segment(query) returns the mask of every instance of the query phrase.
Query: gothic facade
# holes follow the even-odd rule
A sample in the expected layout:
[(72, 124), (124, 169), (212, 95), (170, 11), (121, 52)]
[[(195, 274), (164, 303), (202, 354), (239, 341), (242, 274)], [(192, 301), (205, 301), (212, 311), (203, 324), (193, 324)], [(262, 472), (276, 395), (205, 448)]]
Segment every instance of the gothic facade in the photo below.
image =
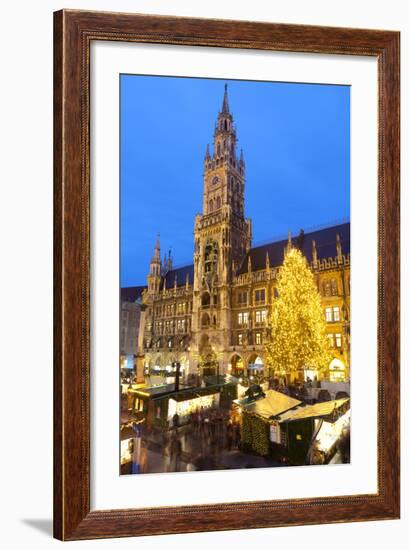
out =
[[(269, 314), (275, 296), (276, 274), (283, 261), (287, 240), (275, 241), (262, 246), (252, 247), (252, 221), (245, 217), (245, 164), (243, 152), (237, 153), (237, 136), (225, 86), (222, 107), (216, 122), (212, 151), (207, 146), (204, 163), (203, 200), (202, 214), (195, 216), (194, 231), (194, 253), (193, 264), (174, 269), (170, 256), (161, 261), (159, 237), (156, 243), (143, 296), (145, 307), (143, 334), (143, 353), (145, 368), (149, 370), (170, 370), (173, 362), (179, 361), (184, 373), (221, 374), (230, 372), (239, 376), (270, 367), (265, 362), (264, 343), (269, 336)], [(345, 380), (349, 379), (350, 333), (350, 224), (346, 223), (306, 233), (301, 232), (291, 243), (300, 248), (313, 272), (321, 295), (328, 336), (334, 351), (334, 356), (326, 376), (332, 380)]]

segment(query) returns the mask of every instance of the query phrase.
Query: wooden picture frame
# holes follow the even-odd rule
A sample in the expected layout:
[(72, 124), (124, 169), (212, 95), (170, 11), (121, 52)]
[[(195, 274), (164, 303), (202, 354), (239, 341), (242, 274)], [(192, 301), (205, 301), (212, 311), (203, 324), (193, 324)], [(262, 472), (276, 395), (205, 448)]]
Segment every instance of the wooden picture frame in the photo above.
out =
[[(400, 505), (399, 410), (399, 84), (399, 32), (264, 23), (63, 10), (54, 15), (54, 537), (65, 540), (269, 527), (389, 519), (398, 518)], [(379, 123), (378, 198), (378, 493), (374, 494), (140, 509), (114, 510), (90, 510), (90, 143), (89, 135), (90, 109), (90, 46), (93, 40), (157, 43), (167, 44), (367, 56), (376, 57), (378, 62)]]

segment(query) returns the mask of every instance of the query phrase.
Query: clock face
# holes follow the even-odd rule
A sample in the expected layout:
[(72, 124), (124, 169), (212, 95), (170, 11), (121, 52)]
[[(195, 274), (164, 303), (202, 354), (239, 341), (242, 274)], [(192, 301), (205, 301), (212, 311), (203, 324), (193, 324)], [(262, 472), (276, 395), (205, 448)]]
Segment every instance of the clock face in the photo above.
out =
[(212, 184), (215, 185), (217, 185), (219, 182), (219, 178), (218, 176), (214, 176), (212, 180)]

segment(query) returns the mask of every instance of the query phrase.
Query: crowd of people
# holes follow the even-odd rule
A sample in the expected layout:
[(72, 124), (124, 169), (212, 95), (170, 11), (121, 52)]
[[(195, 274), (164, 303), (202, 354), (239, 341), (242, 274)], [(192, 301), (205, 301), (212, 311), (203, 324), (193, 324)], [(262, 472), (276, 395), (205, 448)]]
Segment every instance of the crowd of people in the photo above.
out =
[(212, 461), (214, 466), (223, 451), (233, 451), (241, 448), (241, 430), (239, 420), (234, 410), (225, 410), (218, 408), (202, 408), (191, 412), (188, 419), (184, 418), (183, 423), (177, 414), (173, 416), (172, 428), (162, 430), (160, 441), (163, 456), (168, 463), (168, 471), (177, 471), (182, 467), (180, 463), (184, 462), (184, 469), (205, 469)]

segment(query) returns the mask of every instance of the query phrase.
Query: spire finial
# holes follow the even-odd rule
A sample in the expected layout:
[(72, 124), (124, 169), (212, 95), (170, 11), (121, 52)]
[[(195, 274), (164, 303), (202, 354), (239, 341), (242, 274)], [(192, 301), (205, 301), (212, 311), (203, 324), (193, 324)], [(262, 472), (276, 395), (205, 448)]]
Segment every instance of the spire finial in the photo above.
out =
[(290, 251), (292, 247), (292, 243), (291, 234), (290, 230), (288, 230), (288, 237), (287, 250)]
[(224, 91), (224, 95), (222, 109), (222, 113), (229, 113), (228, 93), (227, 90), (227, 83), (225, 83)]
[(158, 232), (154, 249), (154, 254), (153, 259), (158, 260), (159, 262), (161, 261), (160, 256), (160, 235)]

